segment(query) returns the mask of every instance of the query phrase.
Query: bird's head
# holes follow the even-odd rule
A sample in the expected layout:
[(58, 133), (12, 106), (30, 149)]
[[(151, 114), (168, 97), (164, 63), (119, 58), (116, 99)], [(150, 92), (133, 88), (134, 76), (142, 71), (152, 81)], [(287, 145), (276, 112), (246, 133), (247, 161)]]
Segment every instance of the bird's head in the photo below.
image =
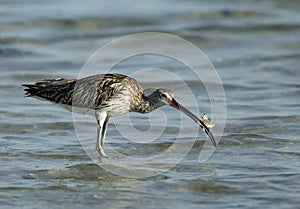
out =
[(161, 89), (157, 89), (155, 92), (156, 96), (155, 94), (157, 100), (162, 104), (165, 105), (170, 105), (174, 99), (174, 95), (172, 91), (168, 89), (160, 88)]
[(162, 88), (155, 90), (150, 96), (152, 99), (152, 101), (155, 105), (155, 109), (165, 105), (168, 105), (177, 109), (185, 114), (195, 121), (204, 131), (209, 137), (215, 147), (217, 146), (216, 142), (212, 134), (209, 129), (204, 123), (204, 122), (184, 107), (181, 105), (175, 100), (173, 92), (171, 90), (163, 88)]

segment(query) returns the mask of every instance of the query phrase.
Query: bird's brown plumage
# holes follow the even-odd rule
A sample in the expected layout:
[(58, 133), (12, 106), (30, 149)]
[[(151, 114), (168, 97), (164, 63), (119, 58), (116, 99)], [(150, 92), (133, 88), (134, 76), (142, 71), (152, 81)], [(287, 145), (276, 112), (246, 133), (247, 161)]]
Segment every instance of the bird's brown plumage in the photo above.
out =
[(107, 102), (113, 98), (118, 96), (118, 93), (127, 93), (129, 98), (131, 99), (130, 104), (132, 108), (142, 99), (143, 94), (143, 90), (141, 86), (133, 79), (125, 75), (117, 74), (99, 74), (79, 79), (66, 79), (62, 78), (54, 79), (50, 79), (44, 80), (35, 84), (23, 84), (26, 88), (26, 95), (30, 97), (36, 97), (48, 100), (52, 102), (64, 105), (94, 109), (97, 109), (104, 106), (107, 106)]

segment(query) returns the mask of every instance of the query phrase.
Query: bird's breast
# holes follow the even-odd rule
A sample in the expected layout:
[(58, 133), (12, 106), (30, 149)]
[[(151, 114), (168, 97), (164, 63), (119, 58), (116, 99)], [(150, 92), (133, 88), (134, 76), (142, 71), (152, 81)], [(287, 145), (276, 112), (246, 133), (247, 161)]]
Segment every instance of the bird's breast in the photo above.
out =
[(107, 111), (108, 115), (111, 117), (112, 117), (124, 114), (129, 112), (130, 110), (130, 98), (127, 96), (122, 94), (120, 95), (116, 95), (108, 100), (104, 102), (105, 103), (101, 105), (101, 110)]

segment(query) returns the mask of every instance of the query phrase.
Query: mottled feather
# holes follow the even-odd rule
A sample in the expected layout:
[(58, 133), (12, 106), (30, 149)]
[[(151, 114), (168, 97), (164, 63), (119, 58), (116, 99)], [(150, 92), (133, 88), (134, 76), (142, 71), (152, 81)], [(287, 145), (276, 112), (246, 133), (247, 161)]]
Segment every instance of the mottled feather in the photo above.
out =
[[(49, 79), (38, 82), (35, 84), (23, 84), (26, 88), (26, 95), (30, 97), (37, 97), (48, 100), (52, 102), (64, 105), (94, 109), (104, 108), (114, 104), (112, 101), (116, 102), (116, 98), (121, 99), (119, 103), (128, 103), (127, 113), (142, 100), (143, 90), (136, 80), (127, 76), (119, 74), (99, 74), (79, 79), (64, 79), (66, 78)], [(121, 108), (112, 106), (111, 108)], [(124, 106), (124, 104), (120, 104), (119, 106)]]

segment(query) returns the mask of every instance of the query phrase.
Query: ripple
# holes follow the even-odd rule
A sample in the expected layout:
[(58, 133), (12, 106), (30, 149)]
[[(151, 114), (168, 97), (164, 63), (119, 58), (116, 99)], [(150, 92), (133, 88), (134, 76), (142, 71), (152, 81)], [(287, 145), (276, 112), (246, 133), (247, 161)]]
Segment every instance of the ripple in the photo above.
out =
[(233, 186), (228, 186), (224, 185), (219, 182), (209, 181), (204, 181), (200, 179), (198, 180), (183, 180), (179, 185), (178, 183), (174, 184), (170, 183), (166, 184), (164, 189), (178, 191), (186, 190), (195, 193), (199, 193), (203, 194), (203, 193), (219, 195), (220, 194), (236, 195), (240, 195), (244, 193), (243, 190)]
[(99, 176), (103, 176), (101, 177), (107, 176), (108, 179), (109, 177), (109, 173), (102, 169), (98, 166), (94, 164), (80, 164), (82, 165), (78, 165), (72, 166), (66, 169), (54, 169), (42, 170), (32, 171), (25, 174), (23, 176), (24, 179), (54, 179), (75, 179), (80, 180), (97, 181), (99, 180)]

